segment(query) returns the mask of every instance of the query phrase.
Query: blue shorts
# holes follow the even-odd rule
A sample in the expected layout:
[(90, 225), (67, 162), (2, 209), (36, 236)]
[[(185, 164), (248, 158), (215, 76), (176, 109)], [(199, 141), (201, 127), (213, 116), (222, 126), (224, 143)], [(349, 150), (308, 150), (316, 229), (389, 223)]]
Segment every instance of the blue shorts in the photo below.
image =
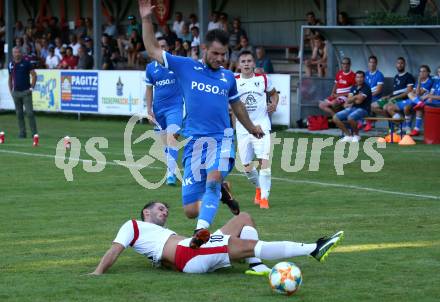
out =
[(160, 129), (156, 126), (153, 128), (157, 131), (165, 130), (171, 125), (177, 125), (179, 129), (182, 128), (183, 112), (183, 110), (180, 105), (179, 108), (174, 107), (166, 110), (161, 110), (157, 112), (153, 110), (157, 123), (160, 125), (161, 129)]
[(183, 162), (184, 172), (182, 186), (182, 201), (184, 206), (201, 200), (205, 191), (207, 174), (215, 170), (220, 171), (223, 179), (230, 173), (234, 166), (235, 160), (235, 149), (233, 137), (231, 137), (223, 140), (221, 139), (207, 138), (193, 139), (184, 147)]
[(397, 102), (396, 105), (399, 109), (400, 111), (404, 111), (404, 109), (406, 106), (410, 106), (411, 108), (415, 106), (419, 101), (419, 97), (416, 97), (414, 100), (408, 99), (401, 101)]
[(352, 108), (347, 108), (337, 113), (336, 114), (337, 118), (342, 121), (349, 120), (359, 121), (360, 120), (368, 116), (368, 112), (364, 109), (362, 108), (350, 107)]

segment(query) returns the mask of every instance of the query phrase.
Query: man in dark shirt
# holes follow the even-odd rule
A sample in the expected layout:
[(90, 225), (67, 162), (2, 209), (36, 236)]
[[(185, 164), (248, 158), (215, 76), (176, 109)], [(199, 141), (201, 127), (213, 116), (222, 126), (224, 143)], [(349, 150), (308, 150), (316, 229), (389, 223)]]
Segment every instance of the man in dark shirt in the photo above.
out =
[(78, 61), (77, 69), (92, 69), (93, 67), (93, 62), (94, 64), (93, 58), (87, 52), (86, 48), (83, 46), (81, 46), (78, 51), (79, 58)]
[[(37, 130), (36, 121), (34, 116), (32, 100), (32, 91), (36, 83), (36, 74), (31, 63), (23, 59), (23, 55), (19, 47), (13, 47), (13, 60), (8, 64), (9, 75), (9, 79), (8, 83), (10, 92), (13, 98), (15, 106), (19, 129), (19, 138), (26, 138), (26, 131), (24, 117), (24, 112), (25, 110), (33, 137), (38, 138)], [(30, 75), (32, 78), (32, 84), (31, 82)], [(25, 107), (23, 112), (23, 105)], [(34, 140), (34, 146), (35, 144), (35, 139)]]
[[(365, 82), (365, 73), (362, 71), (356, 71), (355, 84), (352, 86), (347, 99), (344, 104), (345, 109), (337, 113), (333, 116), (333, 120), (338, 127), (342, 130), (345, 136), (341, 141), (344, 142), (359, 142), (360, 140), (358, 124), (357, 122), (369, 115), (371, 103), (372, 95), (370, 87)], [(347, 120), (353, 132), (353, 137), (343, 122)]]

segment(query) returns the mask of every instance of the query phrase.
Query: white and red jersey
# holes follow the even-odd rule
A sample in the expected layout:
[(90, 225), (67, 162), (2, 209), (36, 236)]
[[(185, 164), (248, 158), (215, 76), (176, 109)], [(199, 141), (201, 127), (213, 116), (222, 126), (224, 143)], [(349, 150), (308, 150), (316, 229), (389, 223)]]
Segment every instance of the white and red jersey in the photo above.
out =
[(133, 220), (129, 220), (122, 226), (113, 242), (121, 244), (126, 248), (131, 245), (136, 252), (145, 256), (152, 262), (154, 266), (160, 266), (164, 246), (170, 236), (177, 234), (174, 232), (161, 226), (148, 222)]
[[(274, 88), (268, 77), (264, 74), (254, 74), (254, 76), (250, 78), (244, 78), (239, 75), (235, 76), (237, 84), (237, 88), (240, 100), (245, 106), (250, 118), (255, 125), (260, 125), (263, 131), (271, 131), (271, 124), (267, 110), (267, 99), (266, 92), (271, 92)], [(236, 129), (237, 134), (246, 134), (248, 132), (241, 123), (237, 120)]]
[(354, 72), (350, 70), (350, 72), (346, 73), (341, 70), (339, 70), (336, 75), (335, 79), (336, 89), (336, 94), (341, 95), (345, 95), (349, 93), (351, 88), (355, 83), (355, 74)]

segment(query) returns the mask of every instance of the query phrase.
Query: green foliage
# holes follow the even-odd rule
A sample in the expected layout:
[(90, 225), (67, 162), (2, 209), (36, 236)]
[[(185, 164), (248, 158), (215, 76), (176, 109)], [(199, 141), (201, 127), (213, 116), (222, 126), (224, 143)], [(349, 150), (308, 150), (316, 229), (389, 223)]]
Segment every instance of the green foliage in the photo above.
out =
[(440, 19), (437, 17), (423, 16), (425, 17), (417, 16), (407, 16), (395, 13), (385, 12), (372, 12), (374, 13), (369, 13), (365, 22), (365, 25), (436, 25), (440, 24)]

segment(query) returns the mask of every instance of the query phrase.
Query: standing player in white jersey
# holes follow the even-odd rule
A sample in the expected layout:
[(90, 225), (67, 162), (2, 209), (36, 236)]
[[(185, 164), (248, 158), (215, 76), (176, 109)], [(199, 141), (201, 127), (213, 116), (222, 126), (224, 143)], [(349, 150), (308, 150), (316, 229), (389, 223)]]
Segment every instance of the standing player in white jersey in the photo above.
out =
[[(236, 76), (237, 86), (241, 101), (245, 106), (250, 118), (254, 124), (259, 124), (266, 135), (261, 139), (258, 139), (248, 132), (241, 123), (237, 120), (236, 128), (239, 156), (245, 168), (246, 175), (250, 182), (256, 186), (255, 204), (260, 205), (260, 208), (269, 208), (268, 198), (271, 186), (271, 169), (269, 160), (271, 143), (270, 138), (271, 123), (268, 113), (275, 112), (279, 98), (278, 94), (271, 82), (265, 74), (254, 74), (255, 60), (253, 54), (249, 51), (242, 51), (238, 60), (241, 72), (242, 73)], [(254, 156), (257, 158), (260, 170), (259, 173), (252, 163)], [(270, 97), (270, 102), (267, 104), (266, 92)]]
[[(239, 101), (235, 78), (231, 72), (222, 67), (225, 61), (229, 37), (227, 33), (221, 30), (208, 31), (205, 39), (206, 51), (201, 62), (195, 61), (187, 57), (174, 56), (163, 51), (159, 46), (154, 34), (152, 20), (152, 15), (155, 8), (149, 0), (139, 0), (139, 11), (142, 18), (142, 30), (144, 45), (149, 56), (168, 69), (174, 72), (179, 82), (185, 101), (186, 113), (182, 135), (190, 139), (185, 146), (183, 157), (184, 173), (182, 187), (182, 200), (186, 216), (190, 218), (197, 218), (197, 224), (191, 244), (191, 248), (198, 248), (209, 240), (209, 228), (213, 222), (221, 199), (221, 186), (223, 181), (233, 168), (235, 156), (235, 150), (233, 142), (233, 130), (230, 126), (229, 105), (234, 113), (247, 130), (260, 139), (264, 134), (261, 127), (252, 123), (244, 106)], [(233, 203), (227, 203), (230, 208)]]

